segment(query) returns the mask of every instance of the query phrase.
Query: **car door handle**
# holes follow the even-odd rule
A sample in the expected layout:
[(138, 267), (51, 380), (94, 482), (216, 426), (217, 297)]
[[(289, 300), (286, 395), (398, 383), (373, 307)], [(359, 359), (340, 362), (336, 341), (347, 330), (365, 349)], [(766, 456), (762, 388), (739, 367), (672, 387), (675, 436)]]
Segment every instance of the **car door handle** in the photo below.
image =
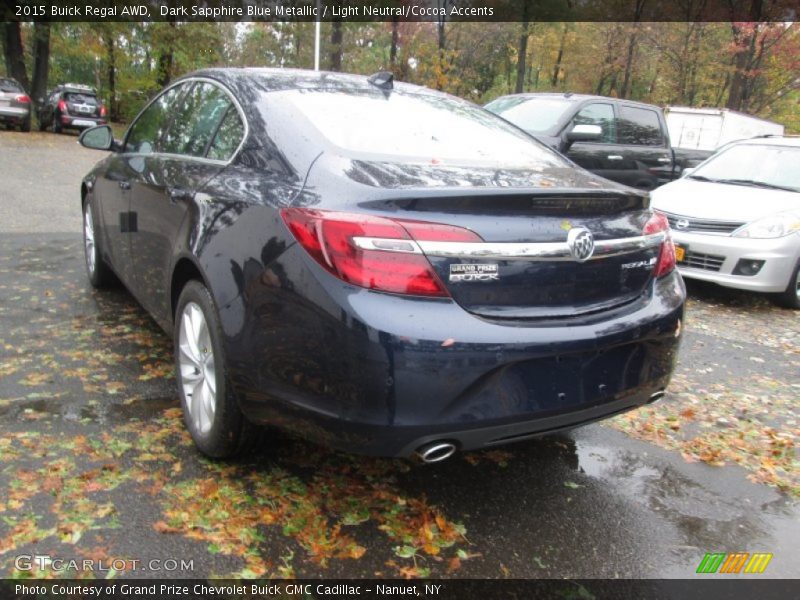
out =
[(660, 157), (656, 160), (661, 163), (667, 163), (671, 162), (671, 158), (667, 157)]
[(124, 180), (118, 182), (119, 187), (124, 190), (128, 190), (131, 189), (131, 185), (130, 181)]
[(193, 193), (187, 190), (180, 188), (168, 188), (168, 194), (172, 202), (184, 200), (189, 200), (193, 197)]
[(622, 160), (624, 156), (620, 155), (609, 155), (606, 157), (610, 160)]

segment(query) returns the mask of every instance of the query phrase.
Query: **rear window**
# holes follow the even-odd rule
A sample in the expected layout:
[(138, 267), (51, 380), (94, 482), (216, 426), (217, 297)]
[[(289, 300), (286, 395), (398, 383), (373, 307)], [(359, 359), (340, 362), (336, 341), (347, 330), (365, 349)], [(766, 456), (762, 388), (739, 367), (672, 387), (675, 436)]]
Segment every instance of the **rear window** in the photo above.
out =
[(10, 79), (0, 78), (0, 91), (5, 92), (18, 92), (20, 93), (24, 91), (19, 84), (15, 81)]
[(90, 104), (95, 105), (97, 104), (97, 100), (96, 96), (90, 94), (82, 93), (71, 93), (69, 92), (64, 94), (64, 98), (67, 102), (71, 103), (82, 104)]
[(532, 168), (563, 167), (567, 164), (563, 159), (505, 121), (473, 104), (446, 96), (393, 92), (387, 95), (379, 92), (333, 92), (318, 90), (293, 90), (285, 92), (277, 92), (297, 108), (330, 143), (349, 153), (368, 155), (373, 159), (458, 165), (489, 165), (499, 167), (521, 167)]

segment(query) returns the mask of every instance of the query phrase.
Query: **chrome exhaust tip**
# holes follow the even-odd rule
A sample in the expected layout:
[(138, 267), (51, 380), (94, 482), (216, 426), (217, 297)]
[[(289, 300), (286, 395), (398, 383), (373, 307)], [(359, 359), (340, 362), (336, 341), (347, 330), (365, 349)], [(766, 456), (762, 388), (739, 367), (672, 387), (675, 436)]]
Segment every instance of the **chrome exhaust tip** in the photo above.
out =
[(648, 404), (656, 401), (662, 398), (665, 394), (665, 390), (659, 390), (651, 395), (648, 401)]
[(456, 447), (453, 443), (447, 442), (433, 442), (419, 448), (416, 452), (417, 456), (425, 463), (434, 463), (443, 461), (452, 456), (456, 451)]

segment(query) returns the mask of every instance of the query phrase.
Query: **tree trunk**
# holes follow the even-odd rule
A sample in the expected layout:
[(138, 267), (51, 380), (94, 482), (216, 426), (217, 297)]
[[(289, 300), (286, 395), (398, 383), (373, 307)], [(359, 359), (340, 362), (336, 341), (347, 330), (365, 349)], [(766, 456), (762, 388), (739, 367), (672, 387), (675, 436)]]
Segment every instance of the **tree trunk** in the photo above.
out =
[(107, 76), (109, 92), (109, 118), (114, 121), (118, 120), (118, 105), (116, 95), (116, 63), (115, 40), (113, 32), (108, 32), (105, 42), (107, 57)]
[(34, 29), (33, 63), (33, 78), (31, 88), (31, 95), (34, 102), (38, 102), (38, 98), (43, 98), (46, 94), (49, 72), (50, 38), (50, 23), (34, 22)]
[(332, 21), (332, 26), (330, 40), (331, 45), (329, 53), (329, 70), (338, 72), (342, 70), (342, 42), (343, 40), (342, 21)]
[(158, 56), (157, 71), (157, 83), (162, 87), (166, 86), (171, 81), (173, 74), (174, 53), (175, 45), (175, 38), (177, 31), (177, 25), (173, 20), (167, 23), (170, 28), (166, 42), (166, 48), (162, 49)]
[(564, 26), (561, 38), (558, 52), (554, 68), (551, 82), (553, 87), (556, 86), (560, 78), (562, 67), (561, 68), (568, 30), (568, 23), (564, 23)]
[(629, 39), (626, 62), (622, 86), (620, 93), (620, 98), (628, 98), (631, 91), (631, 78), (634, 60), (634, 54), (636, 45), (638, 24), (632, 24), (633, 29)]
[(399, 42), (399, 32), (398, 21), (397, 17), (393, 17), (391, 24), (391, 35), (390, 58), (390, 65), (393, 72), (394, 70), (397, 59), (398, 46)]
[(527, 1), (523, 6), (523, 15), (522, 30), (519, 39), (515, 93), (521, 93), (524, 89), (524, 83), (526, 71), (526, 65), (528, 38), (528, 28), (529, 24), (527, 18)]
[(6, 22), (4, 25), (4, 55), (7, 74), (18, 81), (26, 91), (30, 93), (30, 85), (24, 60), (24, 51), (21, 34), (21, 27), (19, 22)]

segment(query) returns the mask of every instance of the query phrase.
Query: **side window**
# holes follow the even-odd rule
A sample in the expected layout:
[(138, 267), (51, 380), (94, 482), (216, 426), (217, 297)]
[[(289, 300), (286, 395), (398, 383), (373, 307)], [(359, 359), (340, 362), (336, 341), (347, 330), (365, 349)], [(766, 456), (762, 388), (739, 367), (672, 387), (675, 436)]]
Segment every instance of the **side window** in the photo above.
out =
[(618, 136), (620, 144), (652, 146), (664, 146), (664, 141), (657, 112), (652, 110), (626, 106), (620, 106), (620, 115)]
[(218, 129), (207, 154), (208, 158), (220, 160), (229, 160), (241, 142), (244, 134), (244, 127), (238, 112), (234, 106), (230, 106)]
[(613, 105), (604, 103), (594, 103), (583, 107), (576, 115), (573, 119), (573, 125), (584, 124), (599, 125), (602, 130), (602, 136), (598, 143), (616, 143), (617, 139), (616, 128), (616, 124)]
[(139, 117), (133, 124), (126, 139), (125, 148), (125, 153), (135, 153), (148, 154), (156, 151), (156, 147), (173, 112), (175, 104), (184, 89), (184, 84), (172, 88), (155, 100)]
[(164, 138), (161, 150), (166, 153), (200, 157), (205, 156), (208, 146), (221, 122), (232, 104), (226, 93), (216, 86), (209, 83), (196, 83), (186, 94), (176, 112), (169, 130)]

